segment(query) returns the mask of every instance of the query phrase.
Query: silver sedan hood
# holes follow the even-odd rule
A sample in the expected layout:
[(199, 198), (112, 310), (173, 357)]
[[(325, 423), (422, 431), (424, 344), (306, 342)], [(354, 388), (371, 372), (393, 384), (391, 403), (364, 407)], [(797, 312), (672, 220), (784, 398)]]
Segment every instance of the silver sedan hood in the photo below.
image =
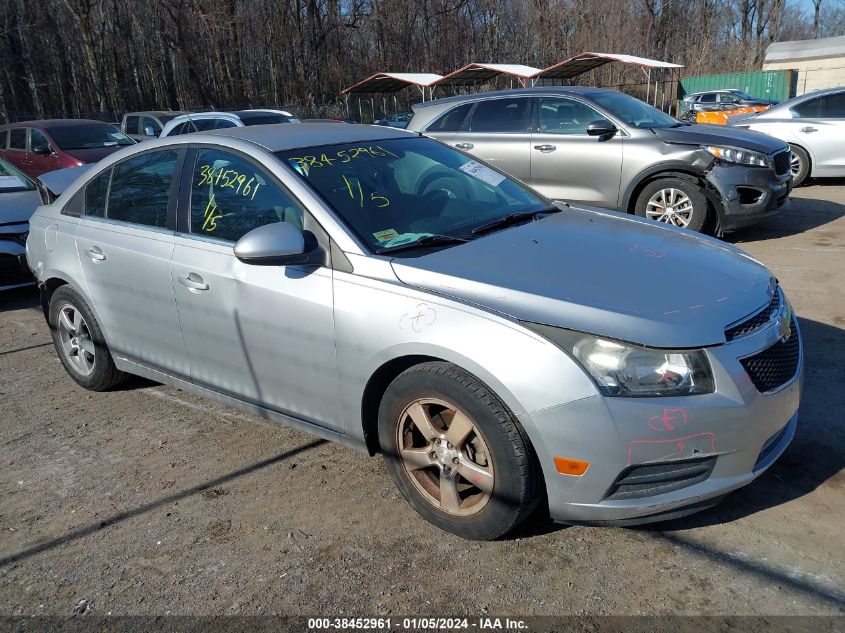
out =
[(724, 328), (763, 307), (771, 298), (772, 277), (769, 271), (737, 248), (714, 239), (609, 212), (568, 209), (544, 219), (497, 232), (470, 242), (415, 258), (393, 259), (394, 272), (403, 283), (460, 299), (523, 320), (582, 331), (654, 347), (679, 348), (708, 346), (725, 342)]

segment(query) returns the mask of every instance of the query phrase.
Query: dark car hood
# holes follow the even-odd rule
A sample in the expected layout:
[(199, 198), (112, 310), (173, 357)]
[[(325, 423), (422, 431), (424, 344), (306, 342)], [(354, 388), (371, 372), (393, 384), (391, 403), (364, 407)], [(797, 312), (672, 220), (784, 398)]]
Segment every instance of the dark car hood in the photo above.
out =
[(722, 125), (693, 124), (670, 128), (657, 128), (652, 131), (662, 140), (667, 143), (702, 145), (724, 145), (743, 148), (768, 154), (788, 148), (785, 143), (768, 135), (747, 130), (742, 130)]
[(80, 149), (64, 150), (65, 153), (85, 163), (94, 163), (117, 151), (127, 146), (114, 146), (96, 148)]
[(37, 191), (33, 190), (31, 191), (25, 191), (4, 193), (0, 192), (0, 226), (11, 224), (28, 222), (34, 211), (41, 203), (40, 197)]
[(768, 270), (735, 247), (710, 238), (609, 212), (568, 209), (542, 220), (507, 229), (464, 244), (414, 258), (393, 259), (394, 272), (403, 283), (454, 297), (523, 320), (598, 334), (650, 346), (680, 348), (705, 346), (725, 343), (724, 328), (764, 306), (771, 298), (773, 279)]

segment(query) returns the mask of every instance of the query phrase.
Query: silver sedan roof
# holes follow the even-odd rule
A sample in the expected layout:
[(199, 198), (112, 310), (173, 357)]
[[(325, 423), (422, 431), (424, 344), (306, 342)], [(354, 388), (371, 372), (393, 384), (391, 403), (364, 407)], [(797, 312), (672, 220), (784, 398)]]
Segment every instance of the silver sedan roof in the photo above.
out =
[[(262, 146), (272, 152), (314, 146), (350, 143), (368, 142), (413, 136), (418, 134), (403, 130), (381, 126), (339, 123), (311, 123), (307, 125), (297, 124), (273, 124), (221, 129), (203, 133), (209, 135), (236, 138)], [(190, 142), (192, 135), (185, 135), (180, 138)]]

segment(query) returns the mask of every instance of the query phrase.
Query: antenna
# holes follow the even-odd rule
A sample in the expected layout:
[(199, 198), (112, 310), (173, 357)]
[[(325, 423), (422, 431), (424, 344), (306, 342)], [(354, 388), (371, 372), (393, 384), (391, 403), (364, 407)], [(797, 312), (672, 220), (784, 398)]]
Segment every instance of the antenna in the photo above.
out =
[(199, 132), (198, 128), (191, 117), (190, 113), (187, 108), (185, 108), (181, 100), (177, 96), (177, 101), (180, 107), (183, 111), (188, 120), (192, 125), (194, 129), (193, 132)]

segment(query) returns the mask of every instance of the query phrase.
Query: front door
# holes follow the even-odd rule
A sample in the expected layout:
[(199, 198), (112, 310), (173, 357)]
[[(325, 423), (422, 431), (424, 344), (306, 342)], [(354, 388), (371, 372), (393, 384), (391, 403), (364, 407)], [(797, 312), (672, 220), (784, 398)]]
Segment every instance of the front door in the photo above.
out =
[(551, 199), (586, 203), (616, 208), (618, 203), (623, 155), (623, 137), (618, 133), (610, 139), (587, 135), (587, 125), (595, 121), (606, 120), (604, 116), (583, 102), (565, 97), (550, 96), (538, 98), (538, 127), (530, 141), (530, 175), (529, 184)]
[(190, 202), (178, 235), (172, 263), (172, 275), (183, 334), (189, 354), (192, 380), (198, 384), (323, 426), (339, 428), (338, 381), (334, 334), (332, 270), (316, 266), (265, 266), (244, 264), (233, 255), (233, 244), (248, 231), (271, 222), (287, 221), (308, 232), (321, 232), (295, 199), (275, 179), (253, 161), (239, 154), (213, 149), (198, 149), (192, 166)]
[(189, 378), (188, 358), (182, 339), (170, 274), (170, 261), (174, 246), (175, 193), (178, 185), (175, 173), (181, 155), (177, 150), (159, 150), (138, 155), (116, 165), (91, 181), (86, 188), (85, 214), (81, 218), (76, 238), (78, 254), (87, 288), (107, 337), (111, 352), (115, 355), (185, 379)]
[(481, 159), (515, 178), (525, 181), (529, 179), (530, 150), (531, 134), (530, 129), (532, 100), (528, 97), (484, 99), (476, 103), (463, 127), (450, 141), (452, 145)]
[(61, 160), (55, 152), (53, 147), (45, 135), (39, 130), (32, 128), (30, 130), (28, 158), (33, 172), (38, 175), (62, 168)]

